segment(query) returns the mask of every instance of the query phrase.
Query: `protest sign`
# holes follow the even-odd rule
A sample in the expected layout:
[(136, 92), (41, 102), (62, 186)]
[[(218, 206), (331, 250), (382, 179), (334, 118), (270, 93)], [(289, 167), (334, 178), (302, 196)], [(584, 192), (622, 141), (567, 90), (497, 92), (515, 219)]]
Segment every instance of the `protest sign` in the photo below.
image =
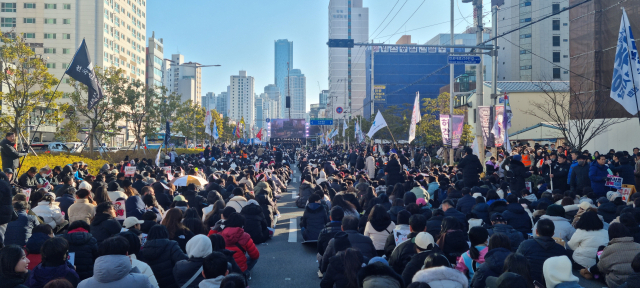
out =
[(170, 182), (174, 178), (172, 173), (171, 170), (171, 166), (165, 166), (160, 168), (165, 171), (167, 175), (167, 178)]
[(136, 167), (137, 166), (126, 166), (128, 167), (124, 167), (125, 175), (125, 177), (133, 177), (135, 175)]
[(21, 192), (26, 195), (26, 202), (29, 203), (30, 196), (31, 192), (31, 189), (22, 189)]
[(612, 176), (614, 175), (609, 175), (609, 176), (605, 184), (605, 186), (614, 187), (614, 188), (621, 189), (622, 187), (622, 181), (623, 181), (622, 177)]
[(113, 201), (115, 212), (116, 210), (116, 220), (120, 220), (124, 221), (126, 218), (125, 200), (119, 200), (117, 201)]
[(623, 201), (628, 202), (629, 202), (630, 198), (630, 196), (637, 192), (634, 185), (631, 185), (625, 184), (621, 186), (623, 187), (617, 190), (622, 195)]
[(532, 183), (530, 182), (525, 182), (525, 186), (527, 190), (531, 193), (532, 189)]

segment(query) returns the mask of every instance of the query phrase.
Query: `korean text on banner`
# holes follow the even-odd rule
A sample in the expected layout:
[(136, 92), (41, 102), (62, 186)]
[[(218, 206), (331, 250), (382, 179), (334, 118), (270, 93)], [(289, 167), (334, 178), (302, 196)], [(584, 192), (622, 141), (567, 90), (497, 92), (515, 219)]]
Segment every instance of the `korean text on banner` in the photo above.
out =
[(623, 188), (622, 187), (622, 183), (623, 179), (624, 178), (611, 175), (610, 174), (605, 184), (605, 186), (613, 187), (619, 189)]
[(395, 243), (397, 247), (400, 243), (401, 243), (407, 240), (408, 236), (410, 233), (409, 229), (405, 229), (397, 230), (399, 229), (394, 229), (393, 231)]
[(449, 138), (449, 122), (450, 118), (449, 115), (445, 115), (441, 114), (439, 116), (440, 122), (440, 126), (442, 135), (443, 145), (450, 145), (451, 142)]
[(482, 130), (483, 142), (486, 148), (487, 147), (491, 147), (493, 146), (492, 139), (490, 132), (490, 128), (491, 107), (489, 106), (480, 106), (479, 108), (478, 106), (478, 111), (480, 118), (480, 122)]
[(116, 210), (116, 220), (120, 220), (124, 221), (126, 219), (126, 215), (125, 200), (120, 200), (116, 201), (113, 201), (115, 212)]
[(135, 175), (136, 167), (137, 166), (127, 166), (129, 167), (124, 167), (125, 175), (125, 177), (133, 177)]

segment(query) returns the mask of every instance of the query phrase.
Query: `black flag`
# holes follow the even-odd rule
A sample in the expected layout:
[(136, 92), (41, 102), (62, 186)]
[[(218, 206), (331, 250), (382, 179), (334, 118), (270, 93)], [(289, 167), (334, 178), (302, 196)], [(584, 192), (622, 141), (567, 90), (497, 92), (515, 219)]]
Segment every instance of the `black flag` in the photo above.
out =
[(92, 109), (103, 97), (102, 90), (95, 75), (93, 63), (91, 62), (89, 52), (85, 40), (83, 39), (82, 43), (78, 49), (69, 68), (64, 72), (72, 78), (88, 86), (88, 109)]

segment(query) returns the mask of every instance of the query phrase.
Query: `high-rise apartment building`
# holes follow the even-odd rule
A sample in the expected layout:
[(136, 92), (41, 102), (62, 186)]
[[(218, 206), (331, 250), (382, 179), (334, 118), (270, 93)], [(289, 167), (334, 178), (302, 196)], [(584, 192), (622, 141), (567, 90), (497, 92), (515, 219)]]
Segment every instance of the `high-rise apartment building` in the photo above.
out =
[(229, 116), (228, 109), (228, 105), (227, 105), (229, 98), (229, 94), (228, 92), (231, 86), (227, 86), (227, 91), (222, 92), (217, 95), (216, 98), (216, 109), (217, 111), (225, 116)]
[(212, 110), (216, 110), (217, 108), (216, 106), (217, 102), (217, 98), (214, 92), (209, 92), (204, 96), (202, 96), (201, 102), (201, 106), (207, 110), (207, 111)]
[(285, 78), (285, 82), (289, 82), (288, 83), (285, 88), (285, 95), (290, 95), (291, 98), (290, 103), (290, 109), (285, 109), (284, 119), (303, 119), (306, 112), (306, 77), (302, 73), (300, 69), (291, 69), (289, 77)]
[[(559, 14), (505, 36), (498, 39), (498, 46), (502, 48), (498, 55), (498, 81), (569, 81), (569, 71), (564, 69), (569, 67), (570, 62), (569, 53), (569, 12), (565, 11)], [(569, 5), (569, 0), (505, 0), (499, 13), (497, 25), (499, 33), (522, 26), (555, 12), (561, 11)]]
[(320, 106), (322, 106), (326, 107), (329, 95), (329, 90), (322, 90), (320, 94), (319, 92), (319, 102)]
[(192, 62), (184, 62), (184, 55), (178, 54), (173, 54), (171, 60), (167, 59), (164, 59), (162, 68), (163, 76), (163, 84), (167, 89), (169, 94), (174, 92), (181, 95), (181, 101), (184, 102), (190, 100), (194, 103), (200, 104), (201, 96), (201, 64)]
[(264, 92), (270, 100), (274, 101), (273, 107), (270, 107), (270, 111), (274, 111), (275, 114), (270, 114), (270, 118), (277, 119), (282, 118), (283, 114), (282, 110), (284, 106), (280, 104), (286, 99), (282, 99), (281, 95), (284, 93), (284, 89), (281, 94), (280, 88), (273, 84), (270, 84), (264, 87)]
[(286, 39), (281, 39), (274, 42), (274, 80), (275, 84), (278, 88), (280, 93), (281, 114), (278, 118), (285, 118), (283, 113), (285, 108), (285, 95), (286, 84), (285, 79), (289, 70), (293, 69), (293, 42)]
[(163, 58), (164, 60), (163, 51), (163, 39), (161, 38), (159, 39), (155, 38), (155, 32), (153, 32), (151, 37), (148, 40), (148, 45), (146, 48), (146, 83), (147, 87), (162, 87), (163, 75), (162, 70)]
[(265, 116), (263, 112), (264, 107), (263, 103), (268, 101), (268, 100), (264, 93), (259, 96), (255, 98), (255, 109), (254, 113), (255, 117), (255, 124), (257, 129), (263, 128), (263, 124), (265, 120)]
[[(329, 90), (332, 107), (334, 110), (338, 107), (342, 107), (344, 112), (343, 114), (334, 113), (334, 119), (341, 119), (353, 115), (363, 115), (362, 110), (363, 102), (366, 96), (365, 48), (356, 46), (350, 49), (344, 48), (329, 48)], [(369, 41), (368, 16), (368, 8), (363, 7), (363, 0), (331, 0), (328, 7), (329, 39), (354, 39), (354, 43), (365, 43)], [(349, 65), (351, 68), (351, 86), (349, 89), (348, 74)], [(351, 14), (351, 18), (349, 18), (349, 10)]]
[[(111, 0), (89, 1), (14, 0), (2, 2), (0, 12), (0, 31), (21, 36), (37, 55), (42, 55), (51, 74), (58, 78), (62, 77), (83, 39), (86, 41), (90, 56), (94, 66), (104, 68), (112, 66), (123, 69), (126, 78), (146, 82), (146, 0)], [(134, 140), (125, 133), (126, 129), (122, 129), (112, 139), (110, 146), (123, 146)], [(38, 131), (42, 137), (39, 141), (51, 141), (56, 130), (55, 126), (43, 125)], [(73, 92), (74, 88), (66, 84), (70, 83), (67, 77), (58, 90), (65, 93)], [(69, 97), (65, 97), (59, 102), (70, 103)]]
[(230, 100), (227, 102), (228, 116), (231, 120), (238, 122), (243, 118), (246, 126), (245, 131), (254, 125), (254, 111), (255, 106), (254, 91), (254, 86), (255, 82), (253, 76), (247, 76), (247, 71), (241, 70), (238, 75), (234, 75), (230, 76), (230, 91), (229, 96)]

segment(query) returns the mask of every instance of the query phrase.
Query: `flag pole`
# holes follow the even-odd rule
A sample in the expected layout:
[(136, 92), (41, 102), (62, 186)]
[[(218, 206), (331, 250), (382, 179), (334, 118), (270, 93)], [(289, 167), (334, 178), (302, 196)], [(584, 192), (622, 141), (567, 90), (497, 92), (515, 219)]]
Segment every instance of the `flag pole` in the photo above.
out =
[(393, 140), (395, 145), (397, 146), (397, 143), (388, 125), (385, 127), (389, 129), (388, 130)]
[[(637, 112), (639, 123), (640, 121), (640, 108), (638, 105), (638, 100), (637, 89), (635, 85), (634, 73), (633, 72), (635, 71), (631, 71), (631, 76), (634, 89), (634, 93), (636, 106), (638, 113)], [(624, 7), (620, 7), (623, 11), (623, 20), (625, 23), (625, 35), (627, 39), (629, 39), (629, 35), (627, 35), (627, 28), (628, 26), (630, 30), (630, 26), (627, 22), (626, 12), (624, 8)], [(632, 62), (631, 55), (631, 51), (630, 51), (626, 54), (628, 54), (630, 70), (632, 70), (631, 68)]]

